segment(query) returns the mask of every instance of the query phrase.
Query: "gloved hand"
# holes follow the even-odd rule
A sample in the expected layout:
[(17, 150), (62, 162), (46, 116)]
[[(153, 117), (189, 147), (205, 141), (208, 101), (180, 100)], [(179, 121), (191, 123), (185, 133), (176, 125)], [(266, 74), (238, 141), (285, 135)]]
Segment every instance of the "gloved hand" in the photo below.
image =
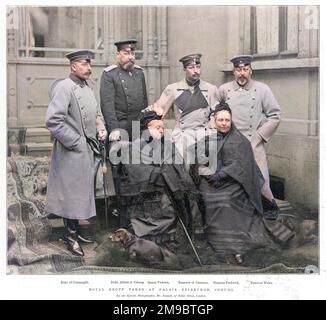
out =
[(104, 128), (103, 130), (99, 130), (98, 133), (98, 140), (102, 140), (102, 141), (106, 139), (107, 133), (107, 132)]
[(222, 180), (220, 175), (218, 174), (220, 173), (216, 173), (208, 177), (208, 181), (212, 186), (216, 188), (220, 186), (222, 184)]
[(115, 130), (111, 132), (109, 136), (109, 141), (116, 141), (120, 140), (121, 136), (120, 138), (120, 132), (119, 130)]
[(143, 113), (150, 111), (153, 111), (157, 113), (159, 115), (163, 115), (163, 109), (160, 107), (155, 103), (152, 105), (150, 105), (144, 109), (141, 110), (142, 114)]
[(143, 113), (151, 111), (154, 111), (154, 106), (153, 105), (149, 105), (149, 106), (141, 110), (142, 114)]
[(216, 172), (216, 173), (208, 177), (208, 181), (213, 187), (217, 188), (222, 185), (224, 181), (227, 176), (228, 175), (221, 171), (220, 172)]

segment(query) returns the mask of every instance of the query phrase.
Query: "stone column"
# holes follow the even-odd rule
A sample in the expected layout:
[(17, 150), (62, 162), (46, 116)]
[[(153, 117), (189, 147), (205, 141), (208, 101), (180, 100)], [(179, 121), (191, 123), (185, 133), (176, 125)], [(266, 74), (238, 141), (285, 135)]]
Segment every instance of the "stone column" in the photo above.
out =
[(154, 58), (155, 60), (154, 53), (155, 55), (154, 40), (155, 33), (154, 24), (154, 14), (156, 9), (153, 7), (147, 7), (145, 11), (146, 15), (144, 16), (144, 20), (147, 21), (147, 34), (147, 46), (144, 45), (144, 50), (148, 49), (147, 50), (146, 54), (147, 76), (147, 90), (149, 104), (150, 103), (154, 102), (155, 98), (156, 86), (156, 70), (155, 63)]
[(167, 48), (168, 44), (167, 39), (167, 8), (165, 7), (160, 7), (159, 9), (161, 25), (160, 32), (161, 30), (160, 37), (160, 42), (161, 42), (160, 46), (160, 50), (161, 62), (163, 63), (167, 63), (168, 59), (167, 52)]
[(158, 99), (161, 93), (168, 84), (169, 80), (169, 69), (168, 56), (167, 25), (167, 12), (168, 8), (166, 7), (159, 7), (158, 10), (159, 10), (160, 32), (160, 56), (159, 54), (160, 60), (160, 64), (161, 66), (159, 71), (160, 73), (160, 83), (155, 94), (156, 95), (156, 99)]
[(301, 58), (310, 57), (310, 58), (314, 57), (318, 57), (318, 44), (319, 20), (319, 11), (317, 6), (299, 6), (299, 52), (298, 57)]
[(148, 9), (145, 5), (143, 8), (142, 6), (142, 21), (143, 39), (143, 46), (142, 51), (143, 49), (143, 55), (142, 60), (146, 61), (147, 59), (148, 51), (147, 53), (147, 48), (148, 30), (148, 25), (147, 23), (148, 19), (147, 15)]
[(155, 8), (153, 7), (148, 7), (147, 12), (147, 24), (148, 28), (147, 33), (148, 31), (147, 44), (147, 60), (149, 61), (153, 61), (154, 59), (155, 50), (154, 45), (154, 12)]
[(18, 126), (18, 112), (17, 89), (16, 85), (17, 78), (17, 74), (16, 63), (18, 56), (18, 42), (19, 20), (18, 22), (19, 11), (22, 8), (14, 7), (8, 7), (7, 10), (7, 56), (8, 60), (7, 69), (7, 100), (8, 98), (7, 107), (8, 122), (7, 124), (8, 128)]

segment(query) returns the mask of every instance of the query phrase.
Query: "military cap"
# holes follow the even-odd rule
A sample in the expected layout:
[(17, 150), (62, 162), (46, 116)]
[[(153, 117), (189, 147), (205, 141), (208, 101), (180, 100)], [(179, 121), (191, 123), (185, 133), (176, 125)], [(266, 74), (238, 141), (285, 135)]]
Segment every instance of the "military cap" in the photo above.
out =
[(250, 65), (252, 60), (253, 60), (253, 56), (251, 55), (241, 55), (239, 56), (234, 57), (230, 60), (233, 64), (235, 68), (236, 67)]
[(154, 120), (160, 120), (162, 119), (162, 115), (158, 115), (155, 111), (142, 111), (139, 117), (140, 125), (141, 130), (145, 130), (150, 122)]
[(138, 41), (134, 39), (128, 39), (130, 40), (126, 40), (115, 42), (114, 44), (117, 48), (118, 51), (128, 49), (135, 50), (135, 45)]
[(190, 54), (183, 57), (178, 61), (181, 62), (182, 62), (184, 67), (186, 67), (191, 64), (200, 64), (200, 59), (202, 55), (198, 53), (199, 54)]
[(67, 54), (66, 53), (66, 57), (70, 60), (70, 62), (77, 60), (79, 60), (84, 59), (89, 61), (92, 59), (94, 59), (94, 54), (92, 51), (86, 50), (77, 50), (79, 51), (74, 51)]

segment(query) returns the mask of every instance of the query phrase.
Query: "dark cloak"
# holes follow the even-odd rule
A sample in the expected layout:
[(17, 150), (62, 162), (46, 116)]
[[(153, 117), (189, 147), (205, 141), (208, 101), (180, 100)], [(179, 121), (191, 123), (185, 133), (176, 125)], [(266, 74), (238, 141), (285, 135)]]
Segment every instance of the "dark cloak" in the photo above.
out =
[(205, 142), (201, 141), (198, 143), (197, 150), (198, 159), (201, 160), (203, 155), (208, 156), (211, 151), (211, 156), (216, 157), (217, 172), (222, 171), (241, 185), (248, 196), (252, 204), (258, 212), (263, 212), (261, 200), (261, 189), (264, 183), (264, 179), (254, 158), (250, 142), (240, 132), (233, 124), (230, 130), (224, 137), (215, 133), (205, 137)]
[[(176, 230), (177, 214), (181, 217), (186, 225), (190, 225), (190, 201), (195, 201), (198, 193), (194, 184), (189, 174), (185, 169), (184, 164), (175, 164), (174, 161), (178, 155), (176, 155), (177, 151), (174, 145), (170, 153), (164, 152), (164, 145), (161, 140), (152, 140), (149, 148), (149, 143), (143, 139), (140, 139), (128, 144), (129, 152), (129, 163), (120, 165), (120, 201), (126, 206), (133, 230), (137, 236), (147, 238), (159, 242), (173, 239)], [(150, 163), (153, 155), (153, 151), (156, 147), (160, 149), (161, 160), (156, 163)], [(140, 159), (140, 163), (136, 164), (131, 162), (132, 158)]]
[(277, 221), (273, 222), (272, 228), (262, 217), (261, 188), (264, 182), (262, 175), (255, 161), (250, 143), (232, 124), (231, 129), (228, 134), (222, 136), (216, 132), (197, 144), (197, 151), (199, 165), (195, 171), (198, 175), (198, 168), (203, 168), (205, 156), (210, 155), (210, 160), (215, 159), (216, 167), (214, 172), (222, 172), (227, 175), (219, 187), (213, 187), (203, 175), (196, 178), (205, 210), (205, 232), (208, 241), (219, 256), (225, 257), (230, 254), (243, 254), (249, 250), (270, 245), (276, 241), (285, 242), (293, 236), (293, 232)]

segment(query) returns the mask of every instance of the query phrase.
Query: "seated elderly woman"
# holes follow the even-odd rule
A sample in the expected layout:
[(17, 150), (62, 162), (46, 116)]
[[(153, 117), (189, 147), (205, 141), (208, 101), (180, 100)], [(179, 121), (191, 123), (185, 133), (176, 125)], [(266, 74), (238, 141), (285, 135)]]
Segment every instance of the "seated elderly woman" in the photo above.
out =
[(130, 231), (139, 237), (154, 241), (159, 244), (167, 242), (174, 241), (177, 223), (177, 213), (187, 224), (190, 214), (189, 210), (190, 196), (192, 193), (195, 197), (197, 190), (190, 176), (183, 166), (181, 157), (178, 159), (177, 151), (172, 143), (168, 139), (164, 139), (164, 124), (160, 116), (153, 111), (147, 111), (142, 113), (140, 120), (141, 137), (130, 143), (119, 142), (111, 148), (111, 154), (119, 149), (124, 158), (121, 162), (120, 174), (119, 199), (126, 208)]
[(284, 244), (293, 237), (294, 233), (278, 221), (266, 220), (263, 216), (261, 197), (261, 188), (264, 181), (261, 173), (255, 161), (250, 143), (237, 129), (232, 121), (232, 113), (228, 105), (222, 101), (211, 114), (211, 118), (215, 123), (216, 130), (203, 140), (197, 143), (197, 164), (194, 171), (205, 209), (205, 224), (204, 229), (209, 243), (213, 248), (219, 258), (230, 263), (241, 264), (244, 260), (244, 254), (252, 249), (266, 246), (275, 242)]

